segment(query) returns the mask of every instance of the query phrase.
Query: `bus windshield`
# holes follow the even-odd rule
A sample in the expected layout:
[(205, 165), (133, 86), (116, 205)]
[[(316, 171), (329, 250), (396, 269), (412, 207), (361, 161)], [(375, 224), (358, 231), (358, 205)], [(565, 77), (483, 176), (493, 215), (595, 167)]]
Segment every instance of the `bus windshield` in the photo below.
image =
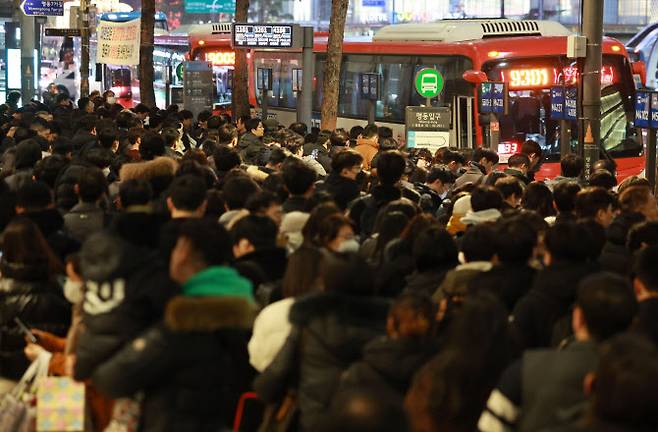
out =
[[(551, 119), (550, 102), (550, 87), (554, 85), (575, 85), (578, 71), (577, 64), (568, 58), (554, 57), (555, 58), (502, 60), (485, 64), (483, 69), (491, 81), (506, 81), (509, 89), (509, 105), (508, 114), (499, 116), (501, 144), (521, 143), (528, 139), (532, 139), (541, 145), (548, 160), (559, 160), (560, 144), (560, 121)], [(634, 88), (632, 78), (622, 56), (604, 56), (601, 76), (602, 96), (601, 145), (612, 157), (629, 156), (637, 156), (642, 150), (641, 138), (632, 124), (634, 114), (632, 101)], [(571, 145), (574, 150), (577, 143), (577, 128), (573, 126)]]

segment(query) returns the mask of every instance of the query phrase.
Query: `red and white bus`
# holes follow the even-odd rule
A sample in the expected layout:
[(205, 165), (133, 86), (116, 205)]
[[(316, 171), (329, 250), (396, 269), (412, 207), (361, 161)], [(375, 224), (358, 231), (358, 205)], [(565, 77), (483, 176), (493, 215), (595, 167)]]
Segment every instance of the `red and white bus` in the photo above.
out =
[[(576, 61), (566, 58), (568, 30), (558, 22), (501, 20), (447, 20), (425, 24), (403, 24), (384, 27), (369, 40), (346, 40), (344, 44), (343, 63), (341, 67), (338, 127), (349, 129), (355, 125), (364, 125), (368, 116), (369, 102), (360, 97), (359, 80), (362, 73), (378, 73), (382, 78), (381, 96), (375, 106), (375, 117), (378, 125), (391, 127), (398, 139), (405, 140), (404, 118), (406, 106), (425, 104), (424, 100), (414, 91), (414, 77), (419, 70), (429, 67), (439, 70), (445, 79), (445, 89), (436, 104), (452, 107), (452, 129), (445, 133), (444, 141), (448, 145), (461, 148), (472, 148), (483, 144), (483, 134), (478, 115), (477, 81), (485, 74), (490, 81), (506, 81), (509, 89), (509, 113), (498, 117), (500, 124), (500, 150), (504, 153), (515, 153), (525, 139), (533, 139), (541, 145), (548, 158), (537, 178), (553, 177), (559, 174), (559, 123), (550, 119), (550, 87), (560, 84), (574, 84), (578, 73)], [(602, 91), (602, 147), (617, 161), (619, 178), (640, 173), (644, 167), (642, 137), (633, 124), (635, 87), (633, 73), (642, 70), (631, 63), (623, 43), (605, 37), (603, 47)], [(255, 68), (273, 69), (273, 89), (268, 95), (269, 116), (274, 115), (283, 124), (287, 125), (295, 121), (298, 94), (293, 90), (293, 70), (302, 67), (301, 52), (254, 51), (250, 60), (250, 98), (255, 105), (260, 105), (260, 95), (255, 95)], [(326, 35), (315, 35), (314, 117), (319, 118), (327, 45)], [(214, 52), (215, 48), (205, 42), (204, 52)], [(574, 126), (572, 140), (577, 138)]]

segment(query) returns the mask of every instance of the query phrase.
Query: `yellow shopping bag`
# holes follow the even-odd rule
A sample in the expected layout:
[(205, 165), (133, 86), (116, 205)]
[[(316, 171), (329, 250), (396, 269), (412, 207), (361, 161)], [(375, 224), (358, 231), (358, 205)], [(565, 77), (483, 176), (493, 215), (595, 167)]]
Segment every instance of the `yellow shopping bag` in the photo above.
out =
[(40, 382), (37, 393), (37, 425), (36, 430), (39, 432), (55, 431), (70, 432), (84, 431), (85, 397), (85, 388), (83, 383), (78, 383), (68, 377), (47, 377)]

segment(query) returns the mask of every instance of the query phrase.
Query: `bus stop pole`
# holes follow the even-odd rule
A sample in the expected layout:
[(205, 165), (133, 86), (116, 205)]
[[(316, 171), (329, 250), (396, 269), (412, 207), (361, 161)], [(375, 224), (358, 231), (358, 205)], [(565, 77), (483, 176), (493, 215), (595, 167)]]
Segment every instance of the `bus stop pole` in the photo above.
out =
[(601, 121), (601, 78), (604, 2), (600, 0), (583, 0), (582, 33), (587, 39), (587, 49), (582, 76), (582, 115), (583, 119), (579, 131), (579, 139), (585, 161), (585, 174), (588, 178), (594, 163), (598, 160), (599, 156)]
[(19, 16), (21, 36), (20, 42), (21, 54), (21, 71), (22, 75), (21, 84), (22, 104), (25, 105), (35, 96), (36, 91), (34, 83), (34, 78), (38, 71), (34, 70), (34, 54), (36, 47), (36, 19), (32, 16), (27, 16), (21, 12), (18, 12)]
[(89, 0), (80, 0), (80, 9), (79, 9), (81, 28), (81, 58), (80, 75), (81, 79), (80, 84), (80, 97), (87, 97), (89, 94), (89, 62), (90, 58), (89, 47), (90, 43), (89, 14)]
[(268, 119), (268, 90), (264, 87), (261, 91), (261, 120), (265, 120)]
[(313, 91), (314, 61), (313, 47), (314, 37), (314, 31), (313, 27), (303, 27), (302, 74), (302, 88), (300, 101), (297, 112), (297, 120), (311, 127), (312, 117)]
[(655, 190), (656, 182), (657, 156), (656, 157), (657, 143), (658, 141), (657, 136), (658, 130), (651, 128), (647, 129), (648, 140), (646, 149), (645, 168), (645, 174), (646, 178), (649, 182), (652, 190)]

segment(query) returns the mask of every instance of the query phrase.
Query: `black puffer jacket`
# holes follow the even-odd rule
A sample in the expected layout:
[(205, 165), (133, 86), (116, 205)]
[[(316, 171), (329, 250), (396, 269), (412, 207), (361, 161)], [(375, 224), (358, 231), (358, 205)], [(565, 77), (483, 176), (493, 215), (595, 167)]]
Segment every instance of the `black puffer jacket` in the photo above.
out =
[(97, 369), (92, 378), (93, 382), (101, 392), (113, 398), (130, 396), (143, 390), (145, 397), (140, 418), (140, 432), (214, 432), (225, 429), (232, 418), (235, 401), (253, 376), (249, 366), (246, 346), (248, 341), (247, 333), (253, 322), (254, 306), (245, 299), (233, 297), (191, 297), (177, 296), (168, 303), (164, 322), (152, 326)]
[(14, 380), (20, 379), (30, 363), (23, 353), (25, 346), (25, 337), (14, 321), (18, 317), (26, 326), (53, 333), (61, 336), (65, 336), (69, 326), (71, 316), (70, 305), (64, 297), (61, 286), (57, 283), (49, 280), (44, 266), (20, 266), (7, 263), (3, 260), (0, 264), (0, 271), (3, 275), (0, 279), (0, 376)]
[(333, 293), (308, 296), (297, 300), (290, 311), (290, 320), (293, 325), (293, 331), (282, 349), (267, 369), (256, 379), (255, 386), (258, 395), (264, 400), (271, 403), (280, 401), (288, 388), (298, 389), (298, 404), (300, 411), (300, 425), (302, 431), (312, 431), (323, 413), (327, 411), (338, 387), (341, 375), (354, 362), (361, 358), (364, 346), (372, 339), (384, 334), (388, 305), (387, 301), (375, 298), (354, 297)]
[(74, 376), (78, 380), (88, 379), (97, 367), (130, 340), (145, 329), (162, 319), (165, 306), (169, 300), (179, 290), (169, 278), (166, 267), (159, 261), (157, 252), (139, 248), (105, 233), (91, 235), (81, 252), (81, 266), (87, 289), (83, 306), (83, 316), (84, 330), (79, 336)]
[(334, 199), (336, 203), (342, 210), (346, 210), (350, 202), (351, 202), (360, 196), (361, 187), (359, 183), (355, 180), (341, 176), (339, 172), (334, 172), (327, 177), (319, 188), (320, 190), (328, 192)]

